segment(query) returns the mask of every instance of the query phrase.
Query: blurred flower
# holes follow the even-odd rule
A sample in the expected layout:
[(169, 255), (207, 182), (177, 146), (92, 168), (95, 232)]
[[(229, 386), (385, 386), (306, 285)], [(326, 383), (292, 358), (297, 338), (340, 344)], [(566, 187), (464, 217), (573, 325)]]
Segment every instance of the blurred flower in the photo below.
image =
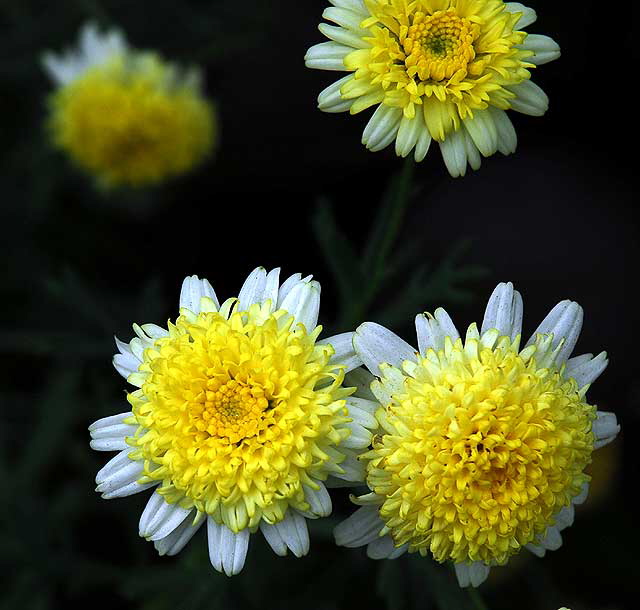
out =
[(453, 560), (460, 586), (477, 586), (487, 577), (491, 565), (502, 565), (523, 547), (540, 556), (562, 545), (560, 531), (573, 523), (574, 505), (582, 503), (587, 496), (589, 476), (584, 472), (593, 451), (614, 439), (619, 430), (614, 413), (600, 412), (586, 402), (585, 392), (607, 365), (606, 353), (569, 358), (578, 338), (583, 320), (582, 308), (574, 302), (563, 300), (547, 315), (522, 350), (520, 346), (523, 301), (511, 283), (498, 285), (489, 300), (480, 331), (471, 323), (463, 340), (445, 310), (415, 317), (419, 352), (382, 326), (366, 321), (354, 333), (354, 350), (374, 377), (370, 388), (382, 406), (375, 414), (380, 425), (370, 450), (361, 456), (367, 467), (366, 483), (372, 492), (353, 501), (363, 506), (334, 530), (337, 544), (353, 547), (367, 545), (370, 558), (395, 558), (406, 551), (432, 555), (438, 562)]
[(116, 30), (101, 35), (92, 24), (86, 24), (81, 31), (78, 48), (59, 56), (46, 52), (43, 58), (44, 68), (58, 87), (51, 96), (49, 124), (53, 143), (68, 154), (78, 166), (94, 175), (102, 186), (126, 185), (136, 187), (152, 184), (192, 169), (212, 150), (216, 128), (213, 108), (202, 95), (200, 71), (196, 69), (185, 71), (163, 61), (156, 53), (135, 51), (129, 48), (121, 32)]
[(529, 69), (560, 57), (560, 48), (550, 37), (520, 31), (537, 20), (535, 12), (519, 3), (489, 0), (329, 0), (333, 6), (324, 10), (323, 17), (338, 26), (320, 24), (319, 29), (330, 41), (311, 46), (304, 59), (310, 68), (352, 72), (323, 90), (317, 100), (322, 111), (357, 113), (377, 104), (376, 110), (364, 130), (362, 142), (369, 150), (378, 151), (395, 141), (395, 152), (404, 158), (413, 151), (416, 162), (424, 159), (433, 138), (438, 142), (448, 170), (453, 177), (465, 175), (467, 163), (474, 169), (480, 168), (481, 155), (487, 157), (499, 151), (506, 155), (515, 151), (517, 140), (514, 128), (505, 111), (509, 109), (535, 116), (544, 114), (548, 106), (548, 98), (541, 88), (531, 81)]
[(351, 396), (356, 388), (343, 387), (344, 374), (362, 364), (353, 351), (352, 332), (317, 341), (322, 328), (317, 325), (321, 285), (296, 273), (280, 285), (278, 268), (269, 273), (259, 267), (248, 276), (237, 297), (220, 303), (209, 281), (192, 276), (184, 280), (180, 297), (180, 316), (165, 329), (153, 324), (133, 325), (137, 336), (127, 344), (115, 339), (120, 353), (114, 356), (114, 367), (137, 389), (128, 395), (131, 411), (98, 420), (90, 427), (92, 449), (120, 452), (96, 474), (97, 489), (105, 499), (125, 496), (156, 487), (139, 521), (140, 535), (153, 542), (160, 554), (177, 554), (206, 520), (210, 559), (213, 567), (230, 575), (239, 573), (244, 565), (250, 534), (259, 529), (275, 552), (284, 556), (289, 548), (298, 557), (308, 553), (309, 537), (305, 519), (330, 515), (332, 505), (324, 482), (362, 480), (365, 472), (353, 453), (370, 445), (376, 402)]

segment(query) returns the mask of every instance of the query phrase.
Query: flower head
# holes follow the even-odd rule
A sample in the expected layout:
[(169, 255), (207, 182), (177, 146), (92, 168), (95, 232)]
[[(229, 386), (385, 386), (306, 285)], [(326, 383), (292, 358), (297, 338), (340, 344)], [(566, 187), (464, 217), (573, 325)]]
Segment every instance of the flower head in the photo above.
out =
[(523, 300), (510, 283), (498, 285), (491, 296), (480, 330), (471, 323), (463, 340), (445, 310), (416, 317), (418, 351), (384, 327), (364, 322), (354, 333), (354, 349), (374, 378), (370, 388), (381, 405), (376, 414), (379, 426), (370, 449), (359, 457), (366, 463), (366, 482), (371, 492), (353, 501), (364, 506), (335, 529), (337, 543), (347, 546), (368, 545), (368, 554), (375, 558), (394, 557), (406, 551), (432, 555), (438, 562), (454, 561), (460, 585), (477, 585), (485, 579), (491, 565), (503, 565), (524, 547), (539, 555), (561, 546), (560, 530), (573, 523), (574, 506), (586, 498), (589, 476), (583, 471), (590, 462), (593, 450), (613, 440), (619, 430), (614, 414), (597, 411), (586, 399), (587, 389), (607, 365), (606, 353), (569, 358), (580, 333), (583, 315), (579, 304), (564, 300), (553, 308), (523, 348), (520, 344)]
[(517, 137), (506, 110), (510, 109), (535, 116), (543, 115), (548, 106), (548, 98), (542, 90), (530, 80), (530, 69), (559, 57), (559, 47), (550, 37), (525, 33), (523, 29), (536, 20), (535, 12), (519, 3), (496, 0), (330, 0), (333, 6), (324, 10), (323, 17), (337, 25), (320, 24), (319, 29), (330, 41), (311, 46), (305, 57), (307, 67), (351, 72), (328, 87), (317, 98), (322, 111), (358, 113), (372, 106), (377, 106), (363, 133), (362, 143), (370, 150), (379, 151), (395, 141), (395, 152), (404, 158), (413, 151), (416, 162), (424, 159), (432, 140), (438, 141), (446, 165), (452, 176), (465, 175), (467, 163), (474, 169), (480, 168), (481, 156), (487, 157), (499, 151), (506, 155), (515, 151)]
[(140, 520), (140, 535), (154, 542), (160, 554), (177, 554), (206, 520), (210, 556), (213, 567), (230, 575), (238, 573), (244, 565), (250, 533), (260, 529), (275, 552), (284, 556), (289, 548), (297, 557), (306, 554), (310, 546), (305, 519), (330, 515), (332, 505), (325, 484), (335, 478), (353, 482), (364, 476), (354, 452), (370, 445), (376, 403), (353, 395), (356, 388), (344, 385), (345, 374), (361, 364), (352, 347), (352, 332), (317, 341), (322, 328), (317, 325), (320, 296), (319, 283), (295, 274), (280, 285), (278, 268), (269, 273), (258, 267), (245, 281), (238, 296), (220, 304), (208, 280), (186, 277), (180, 294), (180, 316), (165, 329), (153, 324), (133, 325), (137, 336), (127, 344), (116, 339), (118, 349), (113, 366), (137, 389), (129, 394), (130, 411), (98, 420), (90, 428), (93, 449), (120, 452), (96, 474), (97, 489), (107, 500), (155, 488)]
[(107, 186), (126, 185), (136, 187), (155, 183), (190, 170), (211, 151), (215, 135), (215, 119), (212, 105), (202, 96), (199, 70), (184, 71), (163, 61), (156, 53), (131, 50), (118, 30), (101, 35), (91, 23), (82, 29), (78, 48), (63, 55), (45, 54), (43, 60), (44, 67), (58, 87), (51, 96), (49, 124), (54, 145), (66, 152), (76, 164), (96, 177), (100, 184)]

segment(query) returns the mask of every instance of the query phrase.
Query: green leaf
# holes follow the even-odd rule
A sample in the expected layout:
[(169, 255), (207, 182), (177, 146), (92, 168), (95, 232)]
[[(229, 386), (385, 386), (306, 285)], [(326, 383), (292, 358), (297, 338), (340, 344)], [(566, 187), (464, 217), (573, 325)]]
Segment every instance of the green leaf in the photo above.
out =
[(321, 197), (319, 201), (312, 219), (312, 225), (314, 233), (338, 288), (341, 308), (346, 308), (361, 292), (365, 280), (358, 263), (359, 257), (346, 236), (339, 230), (329, 201)]

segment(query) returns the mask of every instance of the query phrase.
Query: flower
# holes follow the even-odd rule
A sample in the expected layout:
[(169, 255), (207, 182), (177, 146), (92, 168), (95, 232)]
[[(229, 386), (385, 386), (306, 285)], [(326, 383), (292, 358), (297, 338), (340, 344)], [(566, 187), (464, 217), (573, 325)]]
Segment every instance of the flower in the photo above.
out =
[(133, 325), (136, 335), (128, 344), (116, 339), (115, 369), (137, 389), (127, 395), (131, 410), (98, 420), (90, 426), (92, 449), (119, 452), (96, 474), (97, 489), (106, 500), (155, 488), (139, 520), (140, 535), (153, 542), (160, 554), (176, 555), (206, 521), (211, 565), (229, 575), (238, 574), (244, 565), (250, 534), (259, 529), (275, 552), (284, 556), (289, 548), (298, 557), (308, 553), (309, 541), (306, 519), (329, 515), (332, 507), (326, 484), (363, 479), (364, 472), (354, 453), (370, 445), (376, 402), (354, 396), (355, 387), (345, 387), (345, 374), (362, 364), (352, 349), (352, 332), (317, 341), (322, 328), (317, 325), (321, 285), (296, 273), (280, 285), (278, 268), (268, 273), (260, 266), (249, 275), (237, 296), (220, 304), (209, 281), (193, 276), (184, 279), (180, 296), (180, 316), (165, 329), (153, 324)]
[(365, 546), (371, 558), (395, 558), (406, 551), (432, 555), (438, 562), (453, 561), (460, 586), (478, 586), (488, 575), (490, 566), (504, 564), (524, 547), (540, 556), (562, 545), (560, 531), (573, 523), (575, 505), (582, 503), (587, 496), (589, 476), (584, 472), (593, 451), (614, 439), (619, 429), (614, 413), (600, 412), (586, 401), (586, 391), (608, 364), (606, 352), (569, 357), (581, 331), (583, 313), (579, 304), (566, 300), (553, 307), (523, 348), (519, 347), (524, 302), (511, 283), (498, 285), (489, 299), (480, 332), (475, 323), (470, 325), (463, 340), (445, 310), (416, 317), (418, 351), (384, 327), (368, 322), (359, 326), (354, 336), (354, 350), (374, 377), (370, 388), (381, 405), (376, 414), (379, 425), (370, 450), (359, 456), (366, 464), (366, 482), (371, 492), (353, 500), (362, 507), (335, 528), (336, 543), (349, 547)]
[(78, 48), (60, 56), (47, 52), (43, 57), (44, 68), (57, 86), (50, 99), (49, 126), (53, 144), (68, 154), (77, 165), (95, 176), (99, 184), (107, 187), (121, 185), (136, 187), (157, 183), (167, 178), (181, 174), (195, 167), (212, 149), (216, 128), (213, 108), (201, 94), (201, 77), (197, 68), (186, 71), (163, 61), (156, 53), (130, 50), (121, 32), (114, 30), (101, 35), (93, 24), (86, 24), (81, 31)]
[(548, 98), (541, 88), (530, 80), (530, 69), (560, 57), (560, 48), (551, 38), (521, 31), (536, 20), (536, 11), (519, 3), (496, 0), (330, 0), (332, 6), (323, 11), (323, 18), (338, 25), (320, 24), (319, 29), (330, 41), (311, 46), (305, 57), (307, 67), (351, 73), (323, 90), (318, 97), (318, 106), (323, 111), (333, 113), (349, 111), (353, 115), (373, 106), (377, 108), (364, 129), (362, 142), (370, 151), (379, 151), (394, 142), (397, 155), (405, 157), (413, 151), (416, 162), (423, 160), (433, 139), (437, 141), (450, 174), (455, 177), (465, 175), (467, 163), (474, 169), (480, 168), (481, 155), (487, 157), (498, 151), (506, 155), (515, 151), (517, 140), (514, 128), (507, 114), (508, 109), (535, 116), (543, 115), (548, 108)]

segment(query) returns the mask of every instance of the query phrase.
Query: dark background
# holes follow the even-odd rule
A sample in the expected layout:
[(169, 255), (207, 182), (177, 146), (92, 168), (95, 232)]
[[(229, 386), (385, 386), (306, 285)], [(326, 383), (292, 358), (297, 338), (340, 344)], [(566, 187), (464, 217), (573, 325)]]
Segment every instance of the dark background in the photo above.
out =
[[(253, 538), (244, 573), (229, 580), (209, 566), (202, 532), (177, 558), (161, 558), (136, 533), (146, 494), (105, 502), (93, 490), (93, 477), (108, 456), (89, 451), (86, 426), (97, 418), (125, 410), (124, 383), (111, 366), (113, 333), (128, 340), (132, 321), (162, 323), (175, 317), (180, 284), (187, 273), (208, 277), (222, 298), (236, 294), (245, 276), (257, 265), (314, 274), (324, 287), (321, 320), (329, 331), (349, 330), (362, 319), (349, 316), (344, 289), (332, 271), (345, 245), (359, 255), (366, 247), (386, 188), (404, 165), (391, 149), (370, 154), (359, 142), (370, 111), (355, 116), (323, 114), (315, 106), (318, 92), (343, 74), (305, 69), (303, 59), (307, 47), (326, 39), (316, 30), (325, 1), (168, 2), (85, 1), (16, 3), (0, 0), (0, 131), (2, 146), (0, 225), (3, 260), (0, 359), (2, 382), (0, 433), (0, 571), (4, 577), (0, 608), (59, 608), (76, 601), (97, 608), (350, 608), (354, 607), (522, 610), (619, 610), (636, 591), (638, 531), (633, 500), (638, 461), (631, 436), (638, 423), (637, 297), (638, 227), (632, 188), (634, 125), (632, 18), (594, 2), (568, 3), (535, 2), (539, 20), (527, 30), (552, 36), (561, 44), (563, 57), (534, 71), (534, 79), (551, 97), (545, 118), (510, 113), (520, 139), (516, 155), (485, 158), (481, 169), (457, 180), (449, 177), (436, 144), (413, 173), (408, 207), (393, 253), (411, 252), (406, 265), (390, 272), (362, 317), (384, 322), (413, 343), (413, 315), (444, 304), (460, 328), (482, 317), (485, 302), (497, 281), (514, 281), (525, 301), (524, 335), (528, 337), (552, 305), (569, 297), (585, 308), (585, 326), (575, 353), (608, 351), (611, 365), (589, 392), (590, 401), (617, 414), (623, 430), (616, 443), (596, 453), (592, 496), (578, 513), (561, 549), (541, 560), (523, 553), (504, 568), (496, 569), (480, 591), (483, 601), (456, 590), (449, 572), (414, 557), (383, 563), (367, 560), (361, 550), (334, 550), (329, 533), (335, 521), (352, 511), (345, 494), (336, 489), (334, 518), (313, 524), (311, 554), (302, 560), (274, 556), (259, 535)], [(190, 175), (144, 192), (101, 193), (47, 144), (44, 122), (50, 83), (38, 64), (41, 52), (75, 45), (78, 29), (88, 19), (123, 29), (133, 47), (154, 49), (172, 60), (202, 65), (208, 94), (217, 104), (221, 131), (215, 156)]]

